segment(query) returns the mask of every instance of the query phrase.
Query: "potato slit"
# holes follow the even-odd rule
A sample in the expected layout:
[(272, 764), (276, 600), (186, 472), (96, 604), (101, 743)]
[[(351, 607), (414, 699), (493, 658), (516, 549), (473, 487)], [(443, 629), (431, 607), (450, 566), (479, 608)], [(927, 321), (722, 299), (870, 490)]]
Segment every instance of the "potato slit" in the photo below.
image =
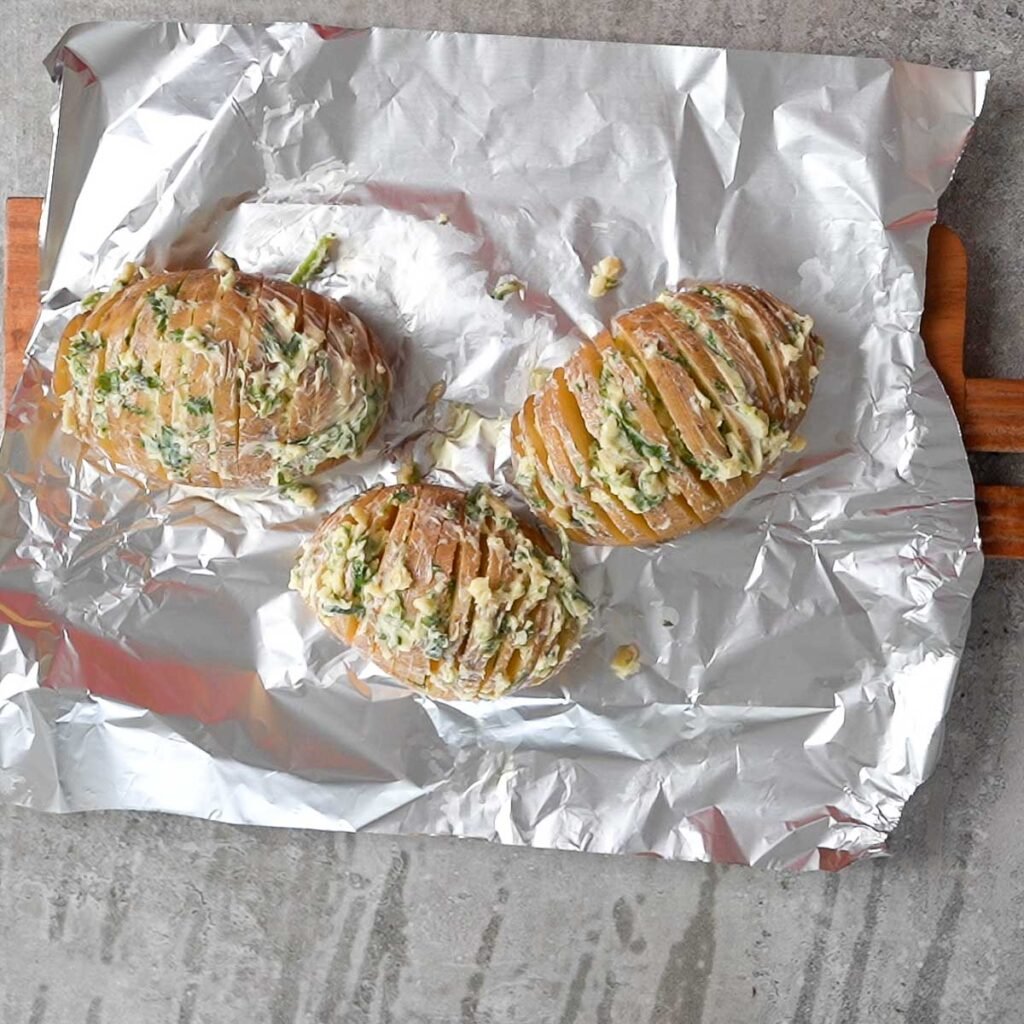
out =
[(530, 460), (535, 468), (535, 485), (539, 488), (543, 511), (556, 527), (563, 528), (572, 539), (579, 540), (586, 536), (580, 531), (573, 507), (568, 496), (569, 492), (565, 482), (557, 477), (551, 470), (547, 447), (536, 423), (534, 396), (529, 396), (525, 401), (521, 414), (522, 419), (520, 440), (525, 457)]
[(716, 289), (716, 293), (734, 318), (738, 330), (745, 338), (761, 364), (773, 390), (777, 404), (784, 408), (789, 396), (784, 371), (778, 352), (764, 319), (763, 313), (739, 287), (728, 286)]
[[(728, 311), (720, 301), (711, 297), (714, 293), (706, 286), (700, 286), (694, 291), (686, 291), (678, 298), (685, 298), (688, 306), (698, 311), (705, 334), (705, 342), (714, 357), (728, 363), (743, 379), (748, 397), (746, 402), (759, 408), (770, 415), (775, 406), (774, 397), (764, 369), (751, 348), (729, 319)], [(710, 338), (715, 338), (713, 346)]]
[[(647, 464), (624, 437), (622, 427), (606, 409), (604, 366), (599, 350), (593, 343), (589, 343), (576, 352), (566, 369), (566, 375), (588, 431), (593, 439), (594, 458), (599, 464), (604, 457), (608, 462), (593, 466), (594, 474), (609, 495), (613, 496), (622, 506), (638, 515), (647, 524), (648, 532), (657, 538), (673, 533), (676, 525), (666, 491), (653, 471), (648, 472)], [(645, 488), (645, 479), (649, 479), (652, 488), (658, 483), (660, 494)], [(614, 445), (605, 442), (606, 431), (616, 438)]]
[(679, 535), (713, 518), (714, 512), (706, 513), (706, 497), (698, 479), (692, 474), (688, 465), (679, 458), (671, 437), (662, 426), (653, 409), (655, 403), (654, 394), (644, 373), (638, 373), (610, 335), (606, 333), (599, 338), (598, 344), (601, 349), (603, 370), (616, 378), (630, 406), (637, 438), (655, 450), (652, 454), (662, 467), (667, 495), (666, 503), (675, 505), (678, 510), (674, 512), (672, 531)]
[(497, 621), (500, 610), (497, 606), (497, 599), (492, 600), (490, 596), (499, 593), (505, 581), (509, 562), (502, 537), (488, 527), (485, 515), (480, 530), (483, 561), (481, 578), (486, 580), (488, 596), (485, 602), (474, 596), (472, 621), (470, 625), (470, 639), (464, 651), (464, 665), (467, 661), (471, 677), (477, 684), (474, 697), (478, 696), (486, 683), (486, 669), (493, 652), (493, 646), (498, 642), (497, 631)]
[[(656, 541), (657, 537), (643, 517), (628, 509), (602, 486), (598, 481), (592, 480), (590, 493), (593, 501), (601, 507), (627, 540), (633, 544), (642, 544)], [(560, 367), (552, 375), (559, 397), (559, 402), (570, 437), (583, 466), (590, 467), (589, 449), (594, 440), (588, 430), (582, 413), (564, 369)]]
[(697, 462), (697, 467), (724, 506), (734, 503), (745, 491), (736, 479), (720, 480), (716, 469), (721, 461), (731, 458), (731, 452), (719, 429), (723, 416), (706, 392), (675, 332), (679, 325), (667, 310), (656, 303), (622, 314), (618, 319), (623, 338), (643, 361), (658, 384), (666, 409)]
[(373, 604), (366, 602), (364, 615), (356, 634), (357, 639), (365, 638), (367, 651), (372, 659), (389, 671), (393, 656), (390, 644), (382, 644), (378, 638), (381, 632), (382, 620), (387, 617), (384, 608), (390, 593), (400, 593), (403, 588), (387, 589), (393, 580), (403, 575), (408, 537), (414, 523), (418, 496), (411, 494), (407, 500), (401, 503), (392, 528), (389, 532), (376, 576), (370, 585), (377, 589), (369, 595)]
[(659, 381), (660, 376), (640, 354), (640, 347), (632, 337), (626, 323), (617, 319), (609, 333), (613, 343), (636, 375), (645, 385), (651, 396), (650, 407), (659, 424), (671, 451), (687, 478), (686, 485), (691, 507), (703, 522), (711, 521), (721, 513), (722, 503), (712, 484), (701, 475), (698, 465), (699, 459), (685, 440), (669, 409)]
[(444, 637), (444, 646), (437, 657), (430, 657), (430, 678), (427, 682), (428, 686), (449, 689), (451, 680), (442, 678), (444, 667), (452, 667), (452, 655), (449, 649), (450, 643), (454, 594), (457, 578), (455, 572), (456, 561), (460, 548), (460, 530), (449, 501), (441, 497), (439, 501), (443, 518), (440, 537), (433, 556), (434, 570), (438, 577), (437, 583), (443, 584), (443, 590), (439, 589), (436, 630), (438, 638)]
[(761, 451), (757, 441), (753, 438), (737, 408), (737, 399), (731, 388), (721, 386), (721, 379), (718, 375), (721, 363), (712, 359), (695, 330), (671, 310), (665, 309), (663, 313), (656, 313), (672, 324), (671, 338), (688, 362), (688, 372), (707, 402), (706, 408), (713, 408), (722, 418), (719, 430), (727, 444), (732, 433), (737, 451), (729, 444), (729, 449), (738, 463), (732, 475), (733, 479), (744, 473), (756, 475), (760, 470)]
[(430, 661), (423, 647), (423, 637), (419, 635), (420, 614), (414, 602), (430, 595), (434, 586), (434, 556), (441, 538), (442, 519), (432, 491), (428, 486), (420, 491), (408, 540), (409, 555), (405, 564), (412, 579), (401, 596), (403, 618), (408, 622), (411, 635), (409, 650), (398, 650), (392, 658), (392, 672), (415, 686), (424, 686), (430, 671)]
[(557, 392), (557, 384), (550, 380), (536, 396), (534, 407), (536, 429), (546, 442), (549, 461), (564, 481), (567, 488), (573, 493), (577, 520), (582, 513), (588, 521), (582, 524), (590, 533), (589, 541), (611, 544), (627, 543), (625, 537), (612, 523), (606, 512), (593, 502), (565, 446), (566, 442), (559, 420)]

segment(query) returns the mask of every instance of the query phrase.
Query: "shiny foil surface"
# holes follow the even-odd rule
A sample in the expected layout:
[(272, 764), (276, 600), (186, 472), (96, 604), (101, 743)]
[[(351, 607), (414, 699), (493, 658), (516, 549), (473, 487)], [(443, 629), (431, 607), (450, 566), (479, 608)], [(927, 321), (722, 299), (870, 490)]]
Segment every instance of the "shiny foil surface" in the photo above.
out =
[[(0, 452), (0, 798), (39, 809), (144, 808), (264, 825), (481, 837), (503, 843), (803, 869), (832, 868), (881, 852), (906, 800), (933, 768), (981, 565), (972, 483), (956, 420), (919, 339), (928, 228), (982, 103), (987, 75), (877, 60), (287, 24), (264, 26), (98, 24), (72, 29), (48, 60), (60, 90), (42, 244), (42, 308)], [(493, 482), (510, 495), (508, 424), (537, 368), (558, 365), (609, 317), (685, 277), (756, 283), (813, 317), (827, 354), (802, 431), (806, 449), (785, 454), (749, 496), (708, 529), (651, 549), (573, 548), (573, 562), (598, 611), (579, 658), (547, 685), (489, 703), (440, 703), (402, 688), (326, 633), (287, 582), (296, 551), (324, 514), (414, 457), (440, 482)], [(59, 336), (82, 296), (111, 282), (128, 259), (156, 268), (206, 266), (212, 248), (227, 250), (245, 270), (287, 275), (325, 231), (339, 236), (336, 258), (313, 286), (349, 304), (376, 332), (395, 372), (396, 390), (384, 427), (365, 455), (320, 477), (318, 507), (304, 511), (273, 491), (148, 490), (61, 431), (50, 380)], [(591, 266), (610, 254), (624, 261), (622, 285), (598, 300), (587, 296)], [(608, 664), (620, 644), (637, 644), (644, 668), (621, 681)], [(527, 286), (500, 302), (488, 293), (508, 273)]]

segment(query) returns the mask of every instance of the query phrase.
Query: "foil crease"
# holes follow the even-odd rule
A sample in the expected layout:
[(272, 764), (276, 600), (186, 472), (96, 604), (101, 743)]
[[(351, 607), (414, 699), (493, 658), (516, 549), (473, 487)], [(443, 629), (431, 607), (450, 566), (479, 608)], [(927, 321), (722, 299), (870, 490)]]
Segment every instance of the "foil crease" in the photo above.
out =
[[(254, 824), (478, 837), (503, 843), (803, 869), (835, 868), (883, 849), (907, 799), (933, 768), (981, 565), (972, 483), (956, 421), (919, 338), (927, 231), (982, 103), (988, 75), (868, 59), (305, 25), (94, 24), (71, 29), (47, 61), (60, 89), (42, 241), (42, 307), (0, 452), (0, 799), (41, 809), (145, 808)], [(802, 431), (807, 449), (785, 455), (751, 495), (705, 531), (647, 550), (573, 549), (574, 564), (598, 610), (598, 626), (575, 663), (543, 687), (484, 704), (436, 702), (403, 689), (325, 633), (286, 582), (298, 546), (327, 511), (415, 456), (445, 482), (508, 481), (508, 424), (536, 369), (557, 365), (604, 320), (686, 276), (755, 282), (813, 316), (828, 351)], [(386, 426), (364, 457), (321, 478), (319, 507), (304, 512), (272, 492), (209, 492), (177, 486), (151, 493), (61, 432), (50, 381), (58, 339), (79, 298), (110, 281), (128, 259), (156, 267), (204, 266), (213, 247), (229, 251), (246, 270), (286, 275), (325, 230), (339, 235), (339, 257), (314, 286), (349, 303), (380, 337), (397, 382)], [(611, 254), (625, 263), (621, 286), (597, 301), (586, 294), (591, 266)], [(643, 671), (619, 681), (608, 664), (620, 643), (638, 644)], [(507, 273), (526, 289), (498, 302), (488, 292)]]

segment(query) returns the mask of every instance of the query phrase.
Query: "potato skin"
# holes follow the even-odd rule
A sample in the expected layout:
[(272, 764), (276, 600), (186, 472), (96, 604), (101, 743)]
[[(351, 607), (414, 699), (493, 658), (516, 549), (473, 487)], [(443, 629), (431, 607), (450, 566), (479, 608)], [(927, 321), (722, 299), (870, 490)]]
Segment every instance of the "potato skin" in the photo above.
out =
[(113, 463), (134, 469), (158, 485), (171, 481), (206, 487), (239, 487), (289, 483), (360, 453), (378, 428), (387, 406), (392, 378), (373, 338), (359, 319), (340, 304), (303, 287), (256, 275), (204, 269), (154, 274), (115, 286), (94, 307), (71, 320), (59, 345), (53, 386), (62, 406), (62, 429), (105, 453)]
[(767, 292), (744, 285), (697, 283), (659, 297), (655, 302), (618, 314), (607, 331), (585, 344), (530, 397), (511, 422), (514, 482), (540, 517), (582, 544), (643, 545), (671, 540), (709, 523), (748, 492), (782, 452), (801, 443), (794, 435), (813, 393), (824, 348), (810, 320)]
[(504, 503), (483, 488), (468, 492), (423, 483), (407, 486), (375, 487), (327, 516), (305, 546), (292, 572), (291, 587), (300, 593), (330, 632), (368, 657), (401, 682), (434, 698), (468, 700), (496, 698), (515, 688), (539, 684), (559, 670), (574, 653), (592, 610), (568, 568), (553, 553), (541, 534), (518, 521)]

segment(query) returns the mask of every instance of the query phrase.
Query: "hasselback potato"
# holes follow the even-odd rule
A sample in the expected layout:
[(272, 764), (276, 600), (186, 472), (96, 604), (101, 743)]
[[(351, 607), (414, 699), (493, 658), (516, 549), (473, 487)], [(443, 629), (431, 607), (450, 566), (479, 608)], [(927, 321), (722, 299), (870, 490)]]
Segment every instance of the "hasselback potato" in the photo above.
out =
[(744, 495), (783, 451), (801, 444), (794, 434), (813, 392), (823, 349), (810, 320), (765, 291), (749, 286), (705, 283), (660, 295), (657, 301), (619, 314), (606, 332), (583, 345), (564, 367), (556, 370), (513, 418), (512, 437), (515, 481), (539, 516), (582, 544), (641, 545), (672, 539), (710, 522)]
[(515, 687), (539, 684), (556, 672), (574, 652), (591, 609), (567, 566), (554, 555), (541, 534), (518, 521), (505, 504), (484, 488), (467, 493), (447, 487), (420, 484), (374, 488), (333, 512), (304, 547), (290, 580), (329, 630), (405, 684), (436, 697), (451, 699), (494, 698)]
[(172, 480), (202, 486), (238, 486), (288, 483), (362, 451), (384, 415), (391, 378), (375, 342), (360, 320), (338, 303), (311, 290), (266, 277), (245, 274), (226, 264), (221, 272), (213, 269), (159, 273), (120, 283), (68, 325), (60, 343), (55, 370), (55, 390), (62, 403), (62, 428), (105, 452), (113, 462), (131, 467), (158, 481)]

